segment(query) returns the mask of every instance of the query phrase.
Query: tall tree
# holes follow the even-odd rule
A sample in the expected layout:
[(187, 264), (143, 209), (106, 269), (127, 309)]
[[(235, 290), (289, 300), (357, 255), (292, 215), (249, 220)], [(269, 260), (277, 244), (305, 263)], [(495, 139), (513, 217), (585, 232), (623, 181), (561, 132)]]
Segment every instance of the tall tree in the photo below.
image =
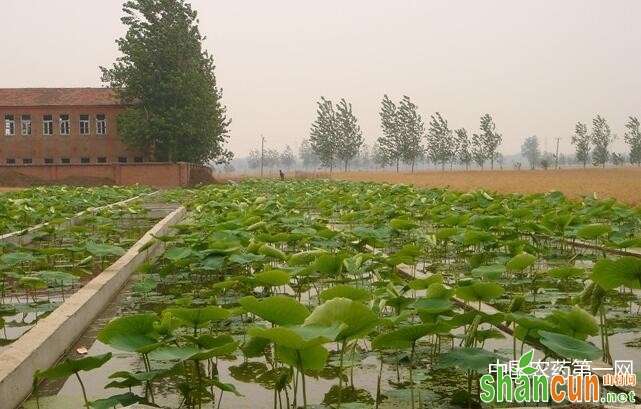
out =
[(494, 169), (494, 163), (498, 156), (498, 148), (502, 142), (502, 135), (496, 131), (496, 126), (490, 114), (486, 114), (481, 117), (480, 124), (480, 140), (483, 147), (482, 149), (486, 159), (490, 161), (491, 165), (491, 169)]
[(223, 146), (229, 137), (228, 130), (231, 121), (227, 118), (226, 107), (221, 103), (222, 92), (216, 84), (213, 58), (202, 46), (203, 37), (200, 33), (197, 24), (197, 14), (185, 0), (128, 0), (123, 5), (124, 16), (120, 19), (127, 28), (126, 36), (115, 40), (122, 55), (110, 68), (101, 67), (102, 81), (109, 84), (114, 90), (118, 99), (127, 109), (116, 118), (119, 132), (126, 145), (149, 148), (157, 161), (185, 161), (203, 163), (212, 160), (219, 164), (228, 162), (234, 155)]
[(609, 146), (614, 141), (614, 137), (612, 136), (610, 127), (605, 119), (599, 115), (593, 119), (593, 128), (591, 136), (591, 140), (594, 146), (592, 152), (593, 164), (596, 166), (600, 165), (604, 168), (609, 158)]
[(440, 163), (443, 172), (445, 169), (445, 164), (453, 158), (455, 153), (454, 146), (453, 133), (451, 129), (449, 128), (447, 120), (444, 119), (438, 111), (435, 115), (431, 115), (431, 118), (427, 134), (427, 143), (426, 148), (429, 158), (436, 164)]
[(485, 148), (481, 135), (476, 133), (472, 135), (471, 151), (471, 155), (475, 163), (483, 170), (486, 159), (486, 155)]
[(396, 165), (396, 171), (399, 172), (399, 165), (402, 157), (403, 149), (400, 136), (399, 127), (398, 109), (392, 100), (385, 94), (381, 103), (381, 110), (379, 114), (381, 121), (381, 127), (383, 135), (377, 139), (378, 145), (379, 158), (383, 160), (386, 165)]
[(423, 152), (422, 139), (425, 133), (425, 126), (421, 116), (418, 112), (418, 108), (411, 100), (408, 96), (404, 96), (399, 104), (398, 115), (398, 126), (400, 142), (401, 158), (405, 164), (411, 165), (411, 172), (413, 173), (416, 162), (423, 156)]
[(321, 97), (321, 101), (317, 102), (317, 117), (312, 126), (310, 134), (310, 142), (312, 150), (316, 154), (320, 161), (322, 166), (329, 168), (331, 176), (337, 155), (337, 147), (338, 145), (336, 123), (336, 114), (333, 105), (331, 101)]
[(472, 162), (472, 155), (469, 137), (467, 132), (465, 128), (460, 128), (455, 131), (456, 149), (456, 157), (457, 161), (465, 166), (466, 170), (469, 170), (470, 163)]
[(521, 154), (528, 160), (531, 169), (535, 169), (536, 165), (538, 164), (541, 156), (541, 152), (539, 146), (539, 142), (537, 136), (532, 136), (527, 138), (526, 138), (524, 142), (521, 147)]
[(641, 166), (641, 139), (640, 122), (638, 118), (630, 116), (628, 121), (625, 126), (627, 130), (624, 135), (624, 139), (626, 143), (630, 146), (629, 160), (631, 164), (636, 164), (637, 166)]
[(572, 142), (575, 146), (576, 152), (576, 157), (577, 161), (582, 162), (585, 169), (586, 165), (590, 158), (590, 135), (587, 128), (586, 124), (579, 122), (575, 125), (575, 133), (572, 137)]
[(336, 121), (337, 139), (338, 149), (336, 155), (337, 159), (343, 161), (345, 171), (347, 171), (349, 161), (357, 156), (364, 141), (360, 127), (357, 120), (352, 111), (352, 105), (343, 98), (337, 105)]

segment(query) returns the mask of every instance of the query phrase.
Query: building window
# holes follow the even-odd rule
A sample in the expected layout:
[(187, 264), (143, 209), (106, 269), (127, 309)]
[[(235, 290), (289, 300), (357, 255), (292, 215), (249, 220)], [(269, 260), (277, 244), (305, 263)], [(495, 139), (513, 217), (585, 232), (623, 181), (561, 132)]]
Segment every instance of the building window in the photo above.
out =
[(118, 162), (121, 163), (127, 163), (127, 157), (120, 156), (119, 158), (118, 156)]
[(16, 162), (16, 160), (12, 158), (7, 158), (6, 160), (6, 164), (11, 165), (11, 164), (15, 164)]
[(50, 114), (47, 114), (43, 115), (43, 135), (53, 135), (53, 116)]
[(97, 163), (106, 163), (107, 161), (106, 157), (97, 157)]
[(80, 117), (79, 127), (81, 136), (82, 135), (89, 135), (90, 133), (90, 126), (89, 115), (83, 114), (81, 114)]
[(96, 134), (99, 135), (105, 135), (107, 132), (107, 127), (106, 118), (105, 114), (99, 114), (97, 115), (96, 116)]
[(25, 158), (22, 160), (23, 164), (32, 164), (32, 159), (30, 158)]
[(143, 161), (143, 157), (139, 156), (135, 156), (137, 157), (134, 157), (134, 162), (137, 163), (142, 163)]
[(54, 162), (53, 158), (45, 158), (44, 161), (45, 164), (53, 164)]
[(81, 163), (85, 164), (90, 163), (90, 158), (88, 157), (81, 157)]
[(69, 135), (70, 133), (70, 118), (69, 114), (61, 114), (59, 118), (60, 118), (60, 135)]
[(68, 164), (70, 163), (70, 159), (68, 158), (61, 158), (61, 163), (64, 164)]
[(25, 114), (26, 115), (21, 115), (21, 134), (24, 136), (28, 136), (32, 134), (32, 126), (31, 115)]
[(6, 136), (11, 136), (15, 135), (15, 120), (14, 115), (8, 115), (8, 114), (4, 116), (5, 124), (4, 128), (4, 132)]

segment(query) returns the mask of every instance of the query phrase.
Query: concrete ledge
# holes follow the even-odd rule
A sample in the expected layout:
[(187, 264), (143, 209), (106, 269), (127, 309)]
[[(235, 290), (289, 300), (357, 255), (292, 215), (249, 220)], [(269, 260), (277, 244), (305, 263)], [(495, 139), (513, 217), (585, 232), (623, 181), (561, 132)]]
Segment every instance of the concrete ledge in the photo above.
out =
[(47, 317), (42, 320), (0, 354), (0, 400), (2, 408), (14, 408), (21, 404), (31, 393), (33, 376), (36, 370), (44, 370), (55, 364), (66, 352), (121, 289), (138, 266), (145, 261), (156, 258), (162, 253), (162, 244), (158, 241), (141, 252), (142, 247), (153, 240), (155, 236), (161, 236), (171, 234), (170, 228), (184, 217), (186, 209), (181, 206), (166, 216), (151, 229), (119, 259), (70, 297)]
[[(82, 211), (67, 219), (61, 224), (64, 227), (69, 227), (78, 224), (82, 219), (82, 217), (88, 214), (95, 214), (99, 211), (125, 205), (139, 199), (151, 197), (159, 193), (159, 191), (156, 191), (140, 195), (118, 202), (103, 206)], [(33, 237), (33, 233), (40, 229), (49, 225), (49, 223), (45, 222), (26, 229), (5, 234), (0, 236), (0, 242), (11, 243), (22, 246), (31, 243)]]

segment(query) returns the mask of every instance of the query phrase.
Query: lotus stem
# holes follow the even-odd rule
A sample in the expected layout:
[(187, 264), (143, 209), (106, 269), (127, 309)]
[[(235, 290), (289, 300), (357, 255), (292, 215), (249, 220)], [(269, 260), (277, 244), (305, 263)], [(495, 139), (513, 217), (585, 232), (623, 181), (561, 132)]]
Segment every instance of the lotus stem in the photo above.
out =
[(89, 403), (86, 392), (85, 387), (80, 377), (78, 372), (74, 372), (75, 375), (78, 380), (81, 387), (82, 392), (85, 405), (86, 408), (89, 409)]

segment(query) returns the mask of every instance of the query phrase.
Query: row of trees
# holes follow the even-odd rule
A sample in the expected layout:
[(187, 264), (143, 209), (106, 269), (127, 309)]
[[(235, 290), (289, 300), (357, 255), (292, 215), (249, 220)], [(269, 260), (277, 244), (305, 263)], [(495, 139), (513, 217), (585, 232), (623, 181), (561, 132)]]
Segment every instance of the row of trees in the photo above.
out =
[[(361, 130), (350, 103), (343, 99), (336, 105), (323, 97), (317, 104), (317, 117), (312, 126), (309, 139), (303, 139), (298, 155), (303, 168), (327, 167), (331, 172), (337, 163), (341, 163), (346, 171), (349, 165), (364, 168), (394, 166), (398, 172), (401, 164), (409, 166), (413, 173), (416, 164), (429, 161), (444, 170), (448, 163), (451, 169), (456, 163), (468, 169), (473, 163), (483, 168), (488, 161), (493, 170), (496, 162), (503, 164), (503, 157), (498, 150), (502, 142), (502, 134), (498, 132), (491, 114), (484, 114), (480, 119), (479, 132), (470, 136), (465, 128), (452, 129), (445, 118), (438, 112), (430, 116), (430, 120), (426, 127), (416, 105), (405, 95), (396, 103), (384, 94), (379, 115), (382, 134), (371, 148), (365, 144)], [(631, 116), (626, 124), (625, 142), (631, 147), (629, 155), (609, 151), (615, 138), (605, 118), (599, 115), (592, 120), (592, 131), (582, 122), (577, 123), (572, 141), (576, 148), (576, 159), (560, 154), (541, 153), (537, 136), (527, 137), (521, 147), (521, 153), (528, 161), (532, 169), (538, 166), (546, 168), (554, 164), (561, 165), (580, 163), (585, 167), (590, 160), (596, 166), (605, 166), (609, 161), (618, 166), (628, 161), (641, 166), (641, 141), (640, 120)], [(272, 150), (265, 151), (265, 167), (280, 166), (289, 169), (297, 161), (288, 145), (282, 153)], [(252, 169), (260, 166), (259, 152), (255, 150), (250, 153), (249, 164)], [(520, 168), (520, 162), (514, 162), (514, 166)]]
[[(468, 168), (473, 161), (482, 167), (489, 161), (492, 169), (499, 156), (498, 148), (502, 141), (502, 136), (497, 130), (492, 118), (488, 113), (482, 116), (480, 122), (480, 132), (473, 134), (470, 139), (466, 128), (451, 129), (446, 119), (438, 112), (430, 116), (427, 132), (422, 118), (418, 111), (418, 106), (407, 96), (403, 96), (398, 103), (394, 103), (388, 96), (384, 95), (381, 105), (380, 117), (382, 134), (377, 140), (374, 150), (373, 161), (383, 166), (395, 166), (398, 172), (401, 163), (409, 165), (413, 173), (416, 164), (423, 159), (429, 160), (445, 169), (446, 164), (460, 163)], [(312, 160), (312, 154), (319, 160), (321, 165), (332, 170), (336, 161), (341, 161), (346, 171), (349, 163), (358, 156), (364, 142), (358, 122), (352, 111), (352, 106), (342, 98), (336, 109), (331, 101), (322, 97), (318, 103), (317, 116), (311, 127), (309, 145), (302, 144), (300, 156), (304, 163)]]
[[(594, 166), (600, 166), (604, 167), (613, 154), (615, 157), (611, 158), (618, 161), (618, 154), (610, 152), (609, 148), (616, 139), (618, 135), (612, 133), (606, 119), (598, 114), (592, 121), (592, 130), (590, 133), (586, 124), (578, 121), (575, 127), (575, 133), (572, 137), (572, 142), (575, 146), (577, 160), (582, 162), (584, 168), (591, 159)], [(625, 126), (626, 130), (624, 136), (624, 140), (630, 147), (629, 159), (630, 163), (641, 166), (641, 138), (640, 123), (638, 118), (631, 116)]]
[[(287, 144), (282, 152), (272, 148), (266, 149), (262, 154), (262, 159), (263, 167), (269, 170), (272, 170), (276, 168), (280, 168), (291, 169), (297, 162), (294, 152), (290, 146)], [(251, 149), (247, 161), (248, 167), (253, 170), (259, 169), (261, 165), (261, 151), (257, 149)]]
[(332, 101), (321, 97), (321, 101), (317, 102), (317, 117), (312, 125), (309, 142), (312, 150), (318, 158), (322, 166), (329, 168), (331, 173), (336, 162), (342, 162), (346, 171), (349, 163), (358, 153), (364, 142), (363, 136), (357, 120), (352, 111), (352, 105), (342, 98), (335, 108)]

